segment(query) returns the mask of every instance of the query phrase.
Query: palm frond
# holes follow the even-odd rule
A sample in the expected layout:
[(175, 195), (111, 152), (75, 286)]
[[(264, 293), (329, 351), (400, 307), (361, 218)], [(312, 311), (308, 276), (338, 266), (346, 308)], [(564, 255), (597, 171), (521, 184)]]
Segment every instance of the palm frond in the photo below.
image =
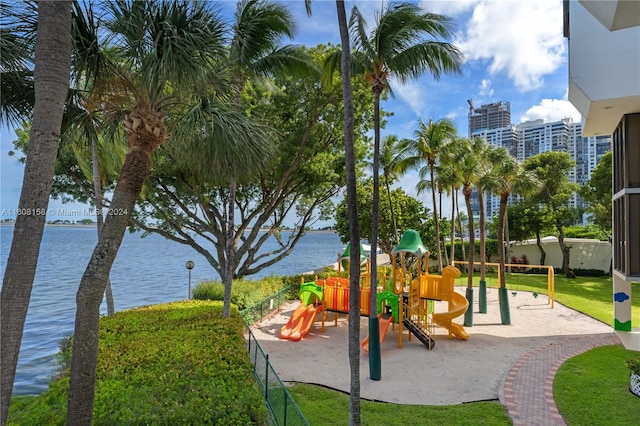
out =
[(273, 134), (270, 128), (246, 116), (241, 107), (209, 98), (204, 98), (199, 105), (193, 107), (175, 123), (173, 134), (174, 150), (177, 157), (185, 167), (189, 167), (197, 176), (218, 182), (227, 182), (230, 177), (234, 177), (239, 183), (250, 179), (264, 167), (274, 154)]

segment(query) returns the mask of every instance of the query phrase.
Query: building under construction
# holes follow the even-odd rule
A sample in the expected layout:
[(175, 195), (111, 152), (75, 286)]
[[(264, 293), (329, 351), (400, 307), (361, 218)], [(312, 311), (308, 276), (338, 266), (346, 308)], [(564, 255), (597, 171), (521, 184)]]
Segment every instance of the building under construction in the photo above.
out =
[(502, 101), (484, 105), (478, 108), (473, 107), (471, 100), (468, 100), (470, 106), (468, 119), (469, 125), (469, 135), (472, 135), (474, 131), (502, 128), (510, 126), (511, 122), (510, 115), (510, 103), (507, 101)]

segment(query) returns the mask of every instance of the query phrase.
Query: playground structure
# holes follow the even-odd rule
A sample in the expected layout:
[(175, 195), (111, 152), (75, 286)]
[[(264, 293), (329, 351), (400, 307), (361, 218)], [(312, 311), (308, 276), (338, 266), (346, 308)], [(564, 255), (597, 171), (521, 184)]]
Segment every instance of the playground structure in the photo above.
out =
[[(447, 330), (449, 339), (468, 339), (469, 335), (460, 324), (453, 322), (454, 319), (464, 314), (469, 306), (465, 297), (454, 291), (455, 280), (461, 272), (453, 266), (447, 266), (441, 275), (429, 274), (427, 266), (429, 253), (415, 230), (409, 230), (404, 233), (400, 242), (392, 251), (392, 272), (390, 277), (382, 276), (380, 281), (391, 289), (385, 290), (379, 285), (377, 296), (377, 310), (380, 323), (380, 343), (382, 343), (390, 326), (393, 330), (398, 324), (398, 348), (402, 347), (403, 326), (408, 330), (408, 340), (414, 335), (430, 350), (435, 346), (433, 336), (436, 324)], [(329, 313), (334, 313), (334, 325), (337, 325), (339, 314), (349, 314), (350, 283), (348, 278), (330, 277), (325, 279), (318, 279), (314, 282), (302, 284), (300, 294), (301, 303), (285, 326), (281, 328), (280, 337), (296, 341), (304, 337), (320, 313), (322, 333)], [(360, 288), (360, 315), (369, 315), (371, 307), (367, 256), (361, 256), (362, 263), (366, 263)], [(350, 251), (350, 245), (338, 260), (339, 270), (341, 266), (346, 269)], [(447, 301), (447, 310), (443, 312), (434, 312), (435, 301)], [(368, 336), (362, 343), (363, 350), (368, 351)]]

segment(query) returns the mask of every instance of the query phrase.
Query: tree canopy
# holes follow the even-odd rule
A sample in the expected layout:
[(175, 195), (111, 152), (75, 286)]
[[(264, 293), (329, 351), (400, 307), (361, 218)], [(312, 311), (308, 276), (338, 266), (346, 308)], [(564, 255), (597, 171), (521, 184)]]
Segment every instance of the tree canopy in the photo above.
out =
[[(272, 91), (260, 85), (247, 84), (242, 94), (242, 101), (248, 116), (260, 119), (274, 129), (273, 136), (277, 151), (264, 170), (253, 178), (246, 179), (238, 185), (234, 206), (238, 218), (233, 241), (237, 249), (233, 269), (234, 278), (254, 274), (288, 255), (305, 232), (316, 220), (328, 218), (332, 207), (331, 199), (344, 186), (345, 180), (341, 91), (339, 84), (321, 84), (319, 75), (295, 76), (282, 74), (272, 78), (272, 85), (279, 89)], [(220, 273), (224, 265), (225, 226), (224, 213), (229, 208), (229, 191), (224, 183), (195, 172), (199, 167), (181, 160), (174, 147), (168, 146), (160, 149), (133, 220), (135, 226), (145, 231), (158, 233), (174, 241), (192, 246)], [(370, 115), (368, 106), (373, 97), (362, 79), (354, 80), (356, 151), (361, 170), (364, 165), (366, 133)], [(319, 46), (308, 51), (311, 56), (318, 64), (333, 47)], [(269, 238), (275, 238), (279, 247), (267, 252), (260, 250)], [(198, 161), (197, 150), (191, 155), (183, 157)], [(290, 228), (290, 232), (281, 232), (286, 224)]]

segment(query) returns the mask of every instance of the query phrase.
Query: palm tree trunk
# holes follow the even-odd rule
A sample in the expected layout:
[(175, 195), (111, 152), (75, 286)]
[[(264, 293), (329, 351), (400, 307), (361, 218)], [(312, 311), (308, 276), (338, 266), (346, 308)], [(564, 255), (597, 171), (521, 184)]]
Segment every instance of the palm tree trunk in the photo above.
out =
[(503, 325), (507, 325), (511, 324), (510, 317), (509, 301), (506, 287), (505, 266), (505, 240), (504, 235), (506, 211), (507, 202), (509, 194), (500, 194), (499, 220), (497, 234), (498, 241), (499, 275), (499, 281), (500, 285), (499, 290), (499, 301), (501, 317), (501, 322)]
[[(440, 238), (438, 214), (435, 185), (434, 178), (434, 165), (429, 163), (430, 172), (431, 186), (433, 213), (435, 233), (436, 249), (437, 254), (438, 270), (441, 274), (443, 268), (442, 265), (442, 258), (440, 246)], [(427, 264), (427, 271), (428, 269), (428, 262)]]
[(35, 60), (34, 79), (35, 99), (29, 145), (11, 247), (7, 261), (0, 298), (0, 398), (0, 425), (5, 425), (14, 382), (16, 367), (42, 239), (60, 137), (64, 103), (68, 92), (71, 62), (71, 2), (38, 2), (38, 25), (35, 48)]
[(480, 235), (480, 271), (479, 294), (479, 313), (487, 313), (486, 279), (486, 247), (485, 224), (485, 214), (483, 190), (479, 185), (477, 189), (480, 213), (479, 221)]
[[(96, 222), (98, 239), (100, 238), (103, 222), (103, 216), (102, 212), (103, 206), (103, 194), (99, 170), (99, 163), (96, 144), (95, 140), (92, 140), (91, 144), (92, 164), (92, 172), (94, 191), (94, 203), (96, 210)], [(105, 291), (105, 296), (107, 308), (107, 316), (113, 316), (115, 312), (114, 302), (113, 297), (110, 279), (108, 279)]]
[(450, 245), (451, 243), (450, 250), (450, 264), (453, 265), (455, 260), (455, 206), (456, 208), (455, 198), (454, 194), (456, 193), (453, 187), (451, 192), (452, 196), (452, 200), (451, 223), (451, 232)]
[(377, 87), (373, 87), (374, 95), (374, 145), (373, 168), (373, 190), (372, 209), (371, 232), (370, 244), (371, 246), (370, 263), (371, 267), (370, 276), (370, 301), (369, 324), (369, 360), (370, 376), (372, 380), (381, 380), (381, 360), (379, 336), (379, 321), (377, 317), (377, 248), (379, 217), (379, 174), (380, 140), (380, 96), (383, 86)]
[(392, 221), (392, 225), (394, 230), (394, 234), (396, 242), (396, 245), (398, 245), (400, 241), (400, 238), (398, 234), (397, 224), (393, 207), (392, 199), (391, 195), (389, 182), (388, 177), (388, 176), (385, 172), (384, 176), (385, 180), (385, 184), (388, 197), (389, 204), (391, 217)]
[(350, 393), (349, 422), (350, 426), (359, 426), (361, 422), (360, 381), (360, 316), (359, 312), (360, 264), (360, 235), (358, 223), (354, 137), (354, 108), (350, 69), (350, 42), (344, 0), (336, 0), (337, 13), (342, 50), (341, 59), (341, 68), (344, 111), (344, 133), (347, 203), (349, 215), (349, 235), (352, 243), (350, 261), (350, 291), (348, 328), (349, 332), (348, 353), (350, 369)]
[(469, 234), (469, 244), (468, 267), (467, 276), (468, 274), (466, 293), (466, 297), (469, 302), (469, 307), (465, 313), (464, 318), (464, 326), (471, 327), (473, 324), (473, 281), (474, 265), (475, 243), (475, 232), (474, 228), (473, 215), (470, 198), (471, 194), (471, 189), (466, 187), (463, 191), (467, 208), (467, 213), (470, 219), (469, 220), (468, 230)]
[(163, 128), (158, 136), (145, 130), (146, 125), (142, 124), (129, 133), (128, 140), (129, 149), (110, 206), (110, 212), (105, 221), (100, 237), (81, 280), (76, 297), (77, 308), (75, 320), (73, 348), (68, 399), (67, 424), (91, 426), (93, 410), (98, 349), (99, 309), (106, 286), (111, 268), (123, 239), (130, 216), (151, 166), (151, 154), (165, 140)]
[(460, 236), (461, 234), (460, 240), (461, 248), (462, 260), (466, 259), (466, 252), (464, 244), (464, 234), (462, 231), (463, 228), (460, 214), (459, 205), (458, 194), (458, 190), (456, 190), (455, 200), (456, 204), (456, 211), (458, 223), (458, 228), (460, 231)]

